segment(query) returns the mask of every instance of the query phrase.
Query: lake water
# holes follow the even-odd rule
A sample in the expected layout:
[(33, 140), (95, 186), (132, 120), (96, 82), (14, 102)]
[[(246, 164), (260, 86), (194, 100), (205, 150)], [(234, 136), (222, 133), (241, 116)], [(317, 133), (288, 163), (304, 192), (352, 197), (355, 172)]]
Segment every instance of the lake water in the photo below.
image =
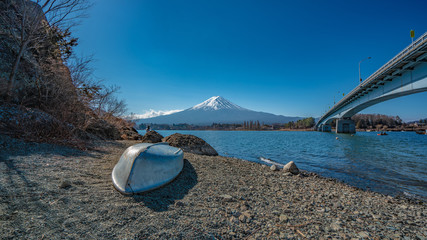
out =
[(261, 163), (265, 163), (261, 158), (266, 158), (283, 164), (293, 160), (300, 169), (317, 173), (323, 176), (335, 178), (354, 186), (391, 195), (403, 194), (427, 199), (427, 136), (417, 134), (413, 132), (391, 132), (386, 136), (377, 136), (377, 132), (359, 132), (353, 136), (342, 134), (315, 132), (258, 131), (157, 131), (165, 137), (174, 133), (192, 134), (205, 140), (223, 156), (234, 157)]

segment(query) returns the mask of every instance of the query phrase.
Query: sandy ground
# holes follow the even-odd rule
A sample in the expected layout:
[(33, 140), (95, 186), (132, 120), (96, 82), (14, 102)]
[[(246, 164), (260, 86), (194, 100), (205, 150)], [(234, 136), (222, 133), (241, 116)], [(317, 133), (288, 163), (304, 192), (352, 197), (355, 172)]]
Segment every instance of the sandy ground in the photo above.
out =
[(57, 145), (26, 143), (0, 135), (0, 239), (7, 239), (232, 239), (353, 239), (427, 239), (427, 211), (425, 203), (408, 201), (361, 190), (330, 179), (326, 179), (313, 174), (287, 175), (280, 171), (273, 171), (259, 164), (233, 158), (200, 156), (186, 153), (184, 171), (171, 183), (159, 189), (141, 195), (125, 196), (114, 190), (111, 180), (111, 172), (123, 151), (137, 141), (98, 142), (96, 150), (85, 152)]

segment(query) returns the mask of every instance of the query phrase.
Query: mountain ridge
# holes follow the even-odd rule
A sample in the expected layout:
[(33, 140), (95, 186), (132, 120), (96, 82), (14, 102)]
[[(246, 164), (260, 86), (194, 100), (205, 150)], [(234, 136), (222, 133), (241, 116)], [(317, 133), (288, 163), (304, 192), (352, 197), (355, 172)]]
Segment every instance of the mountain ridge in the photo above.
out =
[(302, 119), (301, 117), (292, 117), (263, 112), (255, 111), (241, 107), (220, 96), (214, 96), (192, 107), (176, 113), (154, 117), (152, 118), (140, 119), (134, 120), (137, 125), (144, 123), (147, 124), (179, 124), (208, 125), (215, 123), (242, 123), (245, 121), (258, 121), (265, 124), (280, 123), (285, 123)]

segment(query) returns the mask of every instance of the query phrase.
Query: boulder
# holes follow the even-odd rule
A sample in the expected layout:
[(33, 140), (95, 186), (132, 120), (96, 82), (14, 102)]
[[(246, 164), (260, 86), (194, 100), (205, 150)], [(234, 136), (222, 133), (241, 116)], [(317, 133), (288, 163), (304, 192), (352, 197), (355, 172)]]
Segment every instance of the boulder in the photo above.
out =
[(153, 130), (154, 131), (148, 131), (142, 138), (142, 142), (145, 143), (157, 143), (162, 142), (163, 136), (157, 132)]
[(188, 135), (176, 133), (174, 134), (169, 136), (162, 139), (163, 142), (168, 142), (170, 146), (172, 146), (180, 148), (185, 152), (187, 152), (201, 155), (216, 156), (218, 155), (217, 151), (202, 139), (198, 137), (192, 135)]
[(284, 173), (285, 172), (289, 172), (293, 174), (298, 174), (299, 172), (299, 170), (293, 161), (290, 161), (290, 162), (286, 164), (283, 168)]
[(88, 133), (89, 133), (106, 140), (119, 140), (121, 139), (121, 135), (119, 130), (112, 124), (102, 119), (96, 118), (92, 118), (84, 130)]
[(137, 131), (135, 128), (128, 126), (122, 126), (119, 130), (121, 135), (121, 139), (124, 140), (141, 140), (142, 138), (142, 137)]

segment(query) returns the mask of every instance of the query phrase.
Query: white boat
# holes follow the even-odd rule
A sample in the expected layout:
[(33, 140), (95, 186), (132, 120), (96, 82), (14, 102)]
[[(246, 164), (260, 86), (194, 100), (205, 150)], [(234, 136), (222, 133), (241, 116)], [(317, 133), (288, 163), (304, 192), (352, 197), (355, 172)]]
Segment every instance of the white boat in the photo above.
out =
[(166, 143), (141, 143), (132, 146), (126, 149), (112, 171), (112, 179), (114, 187), (123, 194), (132, 194), (139, 193), (155, 189), (164, 185), (170, 182), (177, 177), (183, 168), (183, 152), (181, 149), (170, 146)]

